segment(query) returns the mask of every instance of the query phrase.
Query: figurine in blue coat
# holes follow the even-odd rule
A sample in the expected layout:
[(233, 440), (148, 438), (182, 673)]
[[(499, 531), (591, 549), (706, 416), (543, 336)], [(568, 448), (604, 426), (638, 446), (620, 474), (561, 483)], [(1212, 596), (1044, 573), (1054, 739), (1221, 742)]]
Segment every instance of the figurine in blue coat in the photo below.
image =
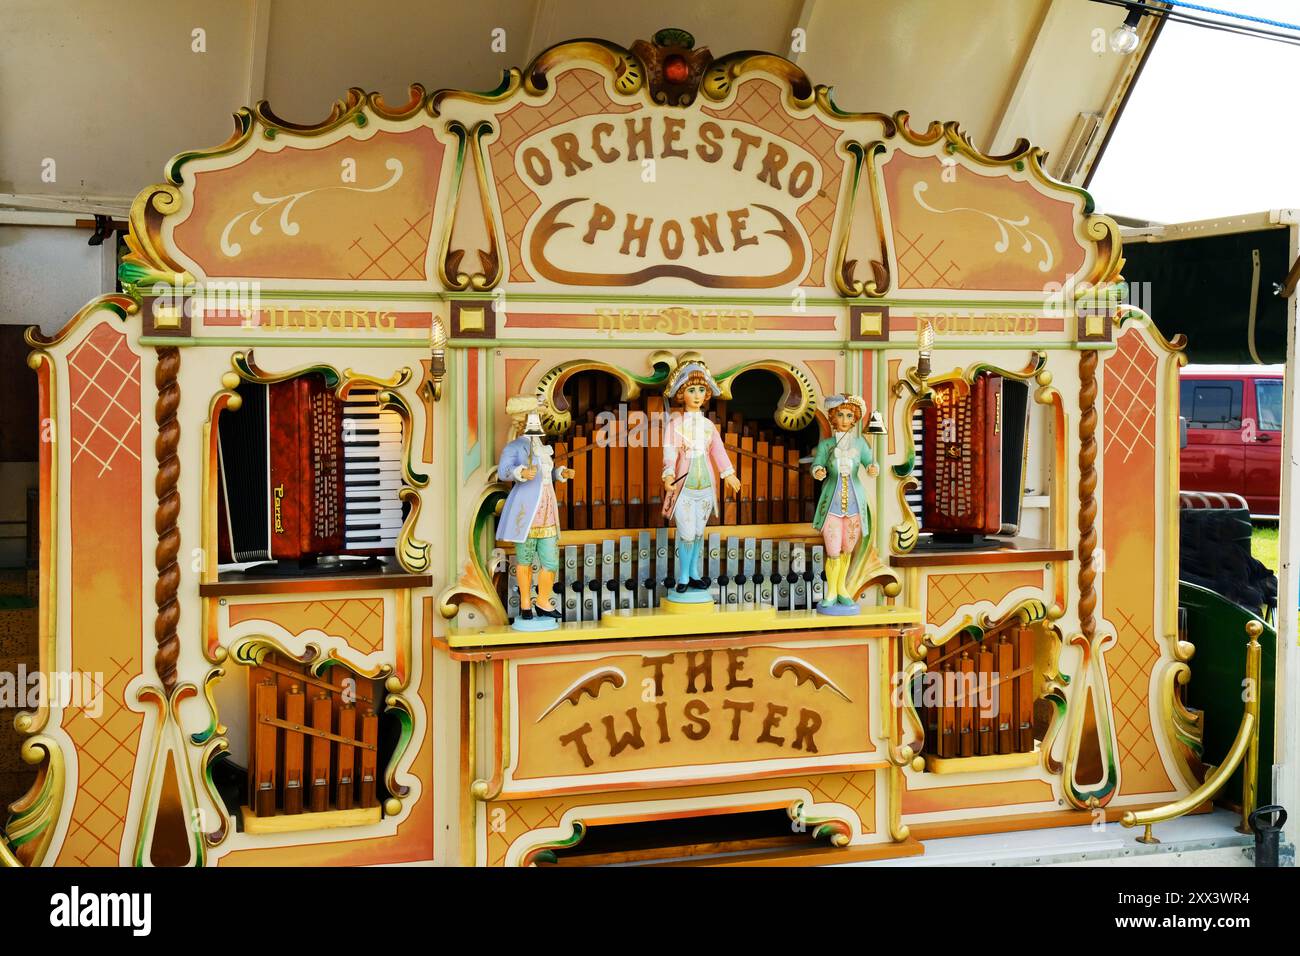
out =
[[(552, 593), (558, 566), (559, 513), (553, 482), (565, 481), (573, 476), (573, 469), (554, 466), (553, 451), (545, 441), (535, 396), (517, 396), (507, 401), (507, 411), (514, 420), (514, 433), (518, 435), (504, 447), (497, 470), (499, 480), (513, 483), (497, 523), (497, 540), (515, 544), (516, 574), (520, 598), (519, 620), (544, 622), (552, 624), (563, 616), (553, 602)], [(532, 595), (534, 567), (538, 569), (536, 602)]]

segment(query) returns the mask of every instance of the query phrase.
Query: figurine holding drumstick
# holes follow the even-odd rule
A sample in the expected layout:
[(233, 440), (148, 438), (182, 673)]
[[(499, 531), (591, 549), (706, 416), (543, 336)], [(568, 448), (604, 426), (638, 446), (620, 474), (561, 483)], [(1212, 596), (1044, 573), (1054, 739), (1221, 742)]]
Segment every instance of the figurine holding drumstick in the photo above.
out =
[(691, 359), (680, 363), (671, 374), (664, 396), (681, 409), (672, 415), (664, 434), (662, 479), (664, 491), (663, 514), (674, 522), (676, 529), (676, 591), (666, 596), (668, 600), (693, 603), (709, 600), (708, 583), (700, 578), (703, 538), (709, 518), (718, 512), (718, 486), (720, 481), (737, 495), (742, 487), (717, 428), (703, 410), (711, 399), (720, 395), (721, 391), (703, 360)]

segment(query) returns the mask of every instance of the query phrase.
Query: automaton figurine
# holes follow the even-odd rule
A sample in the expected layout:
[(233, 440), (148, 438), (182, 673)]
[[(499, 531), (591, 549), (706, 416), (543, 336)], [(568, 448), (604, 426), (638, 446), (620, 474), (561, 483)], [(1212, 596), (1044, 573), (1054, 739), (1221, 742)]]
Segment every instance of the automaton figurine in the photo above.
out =
[[(506, 409), (512, 420), (512, 437), (503, 450), (497, 470), (499, 480), (513, 482), (497, 524), (498, 541), (515, 543), (516, 579), (519, 589), (520, 611), (511, 626), (520, 630), (547, 630), (557, 628), (562, 612), (554, 603), (552, 592), (558, 568), (559, 513), (553, 482), (567, 480), (575, 475), (573, 469), (554, 466), (553, 451), (545, 442), (536, 397), (518, 396), (508, 399)], [(534, 601), (532, 589), (535, 566), (537, 570), (537, 593)]]
[(864, 536), (870, 538), (871, 518), (866, 492), (860, 477), (860, 469), (865, 467), (869, 477), (875, 478), (879, 473), (870, 445), (860, 432), (860, 423), (866, 411), (865, 401), (860, 396), (836, 395), (827, 399), (826, 406), (833, 434), (820, 442), (816, 448), (811, 469), (812, 477), (824, 482), (813, 520), (814, 528), (822, 532), (825, 551), (826, 591), (818, 609), (820, 613), (839, 614), (857, 613), (858, 606), (854, 596), (846, 592), (845, 580), (853, 550)]
[(673, 521), (676, 531), (676, 587), (666, 595), (666, 600), (682, 603), (704, 603), (712, 600), (706, 581), (702, 580), (702, 552), (705, 529), (710, 517), (718, 512), (718, 494), (720, 481), (738, 495), (741, 485), (717, 428), (704, 412), (709, 401), (720, 395), (721, 391), (706, 365), (697, 358), (680, 363), (672, 372), (664, 394), (676, 407), (665, 430), (663, 441), (663, 515)]

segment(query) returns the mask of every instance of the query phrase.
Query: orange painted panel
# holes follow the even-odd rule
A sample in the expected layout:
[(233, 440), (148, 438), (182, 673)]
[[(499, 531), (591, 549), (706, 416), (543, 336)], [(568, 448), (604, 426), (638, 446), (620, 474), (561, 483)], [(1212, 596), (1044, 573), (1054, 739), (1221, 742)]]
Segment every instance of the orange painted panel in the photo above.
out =
[[(185, 172), (194, 175), (194, 209), (175, 227), (174, 244), (209, 276), (393, 281), (426, 279), (425, 258), (431, 241), (434, 206), (444, 147), (429, 128), (398, 133), (382, 131), (365, 140), (347, 138), (316, 150), (289, 146), (278, 152), (257, 151), (236, 166), (195, 172), (205, 161), (195, 161)], [(345, 178), (349, 173), (348, 159), (354, 162), (354, 178)]]
[[(57, 858), (57, 865), (118, 866), (142, 718), (126, 704), (126, 687), (142, 671), (142, 516), (140, 363), (123, 333), (107, 322), (93, 328), (82, 343), (71, 350), (67, 362), (71, 416), (66, 428), (71, 447), (68, 502), (60, 502), (60, 519), (70, 522), (70, 579), (71, 667), (74, 675), (102, 684), (102, 692), (64, 708), (61, 724), (77, 748), (77, 771), (68, 788), (75, 796), (66, 837)], [(157, 684), (150, 661), (144, 672)]]
[(816, 379), (824, 395), (834, 395), (838, 390), (836, 386), (837, 382), (836, 372), (838, 363), (834, 360), (806, 360), (805, 363), (809, 370)]
[(946, 168), (936, 156), (917, 157), (898, 151), (882, 166), (899, 270), (899, 289), (974, 289), (1042, 291), (1046, 282), (1061, 282), (1082, 268), (1087, 254), (1074, 235), (1075, 203), (1065, 198), (1045, 196), (1027, 182), (1017, 183), (1000, 174), (986, 175), (961, 165)]
[(1099, 579), (1102, 600), (1097, 613), (1116, 626), (1117, 642), (1104, 653), (1119, 755), (1121, 795), (1168, 792), (1173, 788), (1154, 741), (1149, 694), (1151, 671), (1161, 654), (1155, 626), (1156, 552), (1156, 442), (1157, 357), (1140, 332), (1132, 327), (1120, 335), (1116, 350), (1102, 363), (1104, 401), (1103, 426), (1100, 438), (1103, 446), (1102, 547), (1106, 556), (1106, 569)]
[(232, 604), (229, 608), (229, 621), (232, 626), (250, 620), (267, 621), (278, 625), (296, 637), (309, 630), (317, 630), (331, 636), (341, 637), (354, 649), (363, 654), (369, 654), (382, 649), (384, 629), (384, 602), (382, 598), (352, 598), (339, 600), (300, 601), (288, 602)]
[(991, 572), (940, 574), (932, 573), (927, 576), (926, 605), (926, 620), (933, 626), (942, 626), (962, 607), (986, 601), (997, 607), (1004, 598), (1014, 590), (1026, 586), (1045, 587), (1044, 572), (1041, 568)]
[(968, 809), (986, 808), (1054, 802), (1055, 798), (1050, 783), (1038, 780), (1000, 783), (977, 784), (916, 790), (904, 790), (901, 808), (904, 814), (911, 814)]
[(794, 648), (756, 647), (744, 649), (719, 648), (647, 657), (629, 654), (575, 662), (520, 663), (517, 668), (517, 706), (511, 706), (519, 725), (519, 755), (514, 777), (519, 780), (708, 765), (725, 765), (738, 762), (870, 753), (875, 749), (870, 734), (870, 689), (869, 644)]

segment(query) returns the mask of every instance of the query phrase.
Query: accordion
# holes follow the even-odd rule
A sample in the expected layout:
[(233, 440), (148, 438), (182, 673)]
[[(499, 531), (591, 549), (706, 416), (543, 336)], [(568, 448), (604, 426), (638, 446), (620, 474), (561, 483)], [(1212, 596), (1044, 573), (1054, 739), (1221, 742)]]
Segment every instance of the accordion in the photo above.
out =
[(1025, 478), (1028, 437), (1029, 384), (988, 372), (977, 374), (966, 391), (960, 383), (946, 382), (935, 385), (933, 401), (922, 410), (922, 452), (921, 530), (942, 535), (1016, 534), (1019, 528)]
[(401, 476), (402, 421), (397, 414), (380, 406), (377, 388), (353, 388), (345, 401), (338, 399), (321, 374), (310, 374), (274, 384), (241, 383), (237, 390), (243, 401), (239, 411), (223, 411), (218, 420), (218, 562), (282, 561), (310, 564), (319, 556), (340, 554), (368, 556), (391, 555), (402, 523)]

